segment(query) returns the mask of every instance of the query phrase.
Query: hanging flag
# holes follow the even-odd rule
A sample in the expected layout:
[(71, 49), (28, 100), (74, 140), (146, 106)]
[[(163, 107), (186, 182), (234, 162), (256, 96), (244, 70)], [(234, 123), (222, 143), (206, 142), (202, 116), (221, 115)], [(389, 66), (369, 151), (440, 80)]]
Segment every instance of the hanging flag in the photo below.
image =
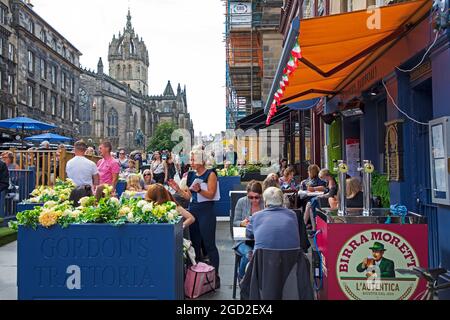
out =
[(279, 93), (280, 99), (284, 96), (284, 89), (283, 91), (280, 87), (277, 91), (278, 95)]
[(285, 83), (282, 79), (280, 82), (280, 88), (284, 91), (286, 87)]
[(297, 41), (294, 47), (291, 52), (292, 56), (298, 59), (301, 59), (302, 57), (302, 52), (299, 44), (298, 43)]
[(298, 66), (295, 60), (296, 60), (295, 58), (291, 57), (287, 65), (288, 70), (291, 71), (288, 73), (293, 73), (297, 67)]
[(283, 75), (282, 80), (284, 82), (285, 86), (288, 86), (289, 84), (289, 77), (287, 75)]

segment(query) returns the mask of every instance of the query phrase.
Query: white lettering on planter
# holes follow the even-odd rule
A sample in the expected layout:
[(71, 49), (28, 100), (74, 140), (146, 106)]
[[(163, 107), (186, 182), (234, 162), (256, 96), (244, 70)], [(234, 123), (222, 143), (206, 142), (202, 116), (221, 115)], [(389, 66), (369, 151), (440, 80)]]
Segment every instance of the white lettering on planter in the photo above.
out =
[(71, 275), (67, 278), (66, 285), (66, 286), (69, 290), (73, 290), (75, 289), (80, 290), (81, 288), (81, 271), (79, 266), (75, 265), (71, 265), (67, 267), (66, 273)]

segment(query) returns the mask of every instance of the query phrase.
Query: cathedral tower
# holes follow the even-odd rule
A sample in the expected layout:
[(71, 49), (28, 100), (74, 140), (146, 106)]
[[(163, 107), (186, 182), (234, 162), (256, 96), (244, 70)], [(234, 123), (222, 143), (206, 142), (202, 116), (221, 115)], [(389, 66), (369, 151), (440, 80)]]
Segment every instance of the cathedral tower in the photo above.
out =
[(130, 85), (131, 89), (139, 92), (144, 95), (148, 95), (148, 76), (149, 58), (147, 49), (144, 42), (135, 32), (133, 26), (132, 28), (130, 10), (128, 10), (127, 23), (122, 35), (120, 31), (117, 39), (115, 34), (109, 46), (108, 61), (109, 59), (109, 75), (119, 81)]

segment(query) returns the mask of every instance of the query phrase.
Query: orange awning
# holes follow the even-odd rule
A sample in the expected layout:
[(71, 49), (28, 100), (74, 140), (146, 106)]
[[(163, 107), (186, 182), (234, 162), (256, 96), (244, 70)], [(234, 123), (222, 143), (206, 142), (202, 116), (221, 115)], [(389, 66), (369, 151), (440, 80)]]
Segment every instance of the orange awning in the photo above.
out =
[[(379, 57), (396, 41), (428, 15), (431, 9), (432, 0), (420, 0), (382, 7), (378, 8), (381, 25), (379, 29), (369, 29), (367, 23), (373, 13), (365, 10), (335, 15), (302, 20), (297, 34), (302, 53), (299, 66), (293, 74), (289, 76), (289, 83), (281, 100), (281, 105), (328, 95), (334, 95), (350, 81), (351, 75), (364, 69)], [(272, 87), (272, 95), (265, 107), (270, 106), (283, 70), (281, 61), (277, 73), (277, 78)], [(293, 48), (285, 48), (284, 56)]]

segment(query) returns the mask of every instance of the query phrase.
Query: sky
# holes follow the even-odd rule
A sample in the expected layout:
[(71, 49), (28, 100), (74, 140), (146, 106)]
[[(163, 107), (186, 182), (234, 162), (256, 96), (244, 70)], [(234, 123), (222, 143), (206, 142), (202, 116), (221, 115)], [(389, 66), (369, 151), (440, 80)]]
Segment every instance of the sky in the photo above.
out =
[(130, 6), (133, 27), (138, 35), (143, 38), (149, 52), (149, 95), (162, 95), (169, 79), (175, 91), (178, 83), (186, 85), (188, 109), (194, 124), (195, 134), (215, 134), (225, 130), (225, 45), (223, 41), (225, 10), (222, 1), (218, 0), (72, 0), (32, 0), (34, 10), (83, 54), (80, 59), (81, 65), (86, 68), (96, 70), (99, 57), (103, 60), (105, 71), (109, 69), (107, 56), (109, 44), (114, 34), (122, 33), (126, 23), (126, 15)]

